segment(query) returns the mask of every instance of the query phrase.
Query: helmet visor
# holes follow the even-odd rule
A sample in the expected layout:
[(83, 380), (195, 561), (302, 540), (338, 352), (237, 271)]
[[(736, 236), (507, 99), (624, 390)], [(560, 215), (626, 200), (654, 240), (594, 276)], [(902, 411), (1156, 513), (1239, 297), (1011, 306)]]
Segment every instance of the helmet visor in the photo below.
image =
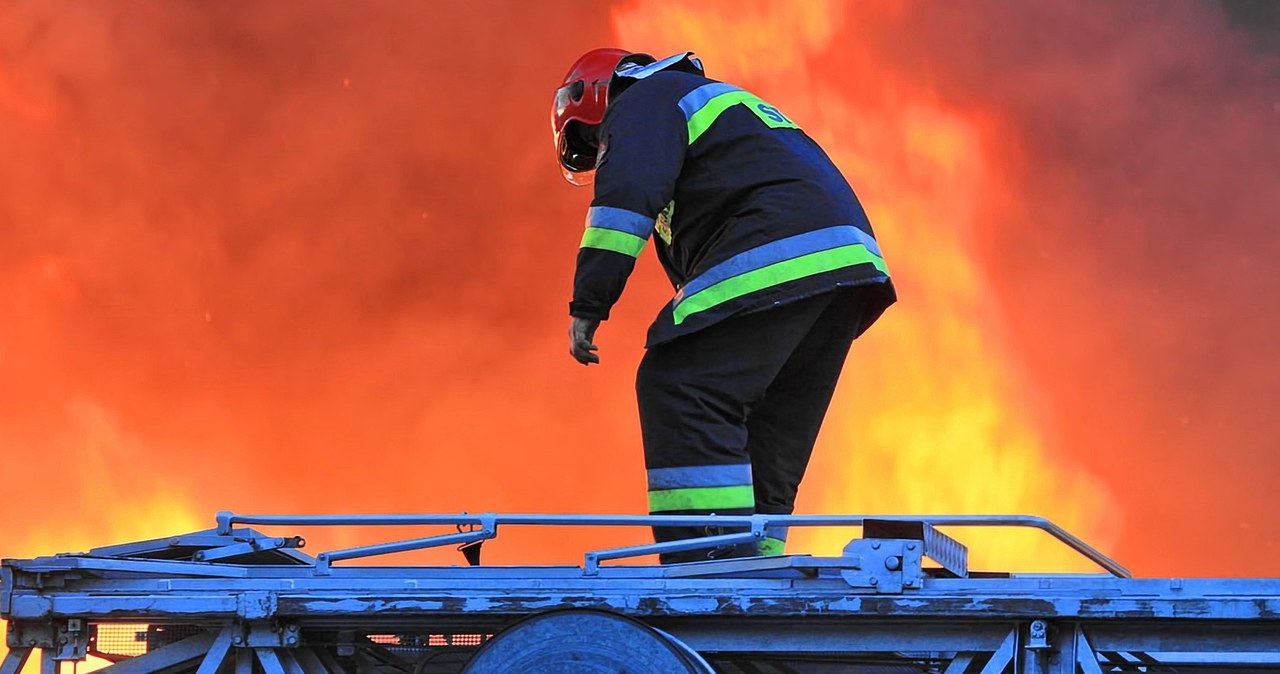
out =
[[(598, 151), (598, 125), (590, 125), (574, 120), (567, 124), (557, 140), (557, 149), (562, 167), (567, 173), (581, 174), (589, 172), (593, 174), (596, 167)], [(592, 177), (584, 176), (588, 182), (581, 183), (571, 180), (574, 184), (590, 184)]]

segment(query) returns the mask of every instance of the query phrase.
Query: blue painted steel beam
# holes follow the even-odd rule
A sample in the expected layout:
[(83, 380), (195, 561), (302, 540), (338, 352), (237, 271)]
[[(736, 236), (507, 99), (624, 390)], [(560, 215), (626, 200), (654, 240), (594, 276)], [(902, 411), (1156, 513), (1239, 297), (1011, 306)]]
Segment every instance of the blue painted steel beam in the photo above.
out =
[(979, 674), (1001, 674), (1013, 659), (1015, 655), (1015, 649), (1017, 642), (1017, 629), (1016, 627), (1008, 633), (1008, 634), (983, 668)]
[(1090, 643), (1083, 630), (1077, 632), (1075, 644), (1076, 656), (1076, 664), (1078, 664), (1083, 674), (1103, 674), (1100, 664), (1097, 659), (1096, 652)]
[(806, 621), (783, 630), (774, 625), (758, 621), (749, 621), (729, 627), (722, 623), (667, 620), (652, 621), (698, 652), (748, 652), (760, 650), (765, 643), (771, 652), (834, 652), (867, 653), (900, 651), (921, 652), (966, 651), (993, 653), (1006, 643), (1017, 623), (1008, 622), (981, 622), (927, 623), (887, 620), (860, 620), (855, 628), (851, 628), (850, 623), (811, 615)]
[(1172, 666), (1206, 665), (1215, 664), (1238, 664), (1280, 666), (1280, 652), (1261, 650), (1259, 651), (1227, 652), (1219, 651), (1179, 651), (1163, 652), (1159, 651), (1147, 652), (1144, 654), (1161, 665)]
[(307, 674), (298, 661), (295, 655), (295, 649), (284, 648), (274, 649), (286, 673), (287, 674)]
[(206, 656), (219, 635), (217, 631), (206, 631), (139, 656), (121, 661), (100, 670), (106, 674), (153, 674), (174, 666), (193, 661)]
[(253, 662), (254, 664), (255, 655), (252, 649), (246, 648), (237, 648), (235, 651), (235, 667), (234, 674), (253, 674), (254, 670)]
[(975, 657), (974, 653), (965, 652), (957, 653), (942, 674), (964, 674), (968, 667), (973, 661)]
[[(5, 616), (16, 621), (74, 617), (238, 619), (254, 604), (240, 601), (254, 595), (274, 601), (274, 614), (334, 618), (379, 614), (392, 618), (467, 606), (518, 614), (538, 609), (558, 597), (573, 605), (629, 607), (637, 596), (651, 597), (644, 608), (658, 616), (679, 611), (667, 599), (682, 592), (724, 599), (726, 610), (785, 615), (799, 610), (847, 616), (865, 610), (890, 611), (906, 616), (1060, 617), (1140, 620), (1146, 618), (1249, 620), (1280, 620), (1280, 579), (1119, 579), (1105, 576), (1037, 575), (1028, 577), (955, 579), (925, 578), (921, 588), (893, 596), (851, 587), (829, 574), (849, 562), (840, 558), (776, 558), (817, 565), (815, 574), (786, 578), (750, 577), (748, 559), (690, 565), (601, 567), (598, 576), (588, 576), (580, 567), (336, 567), (331, 576), (317, 576), (307, 567), (224, 565), (241, 576), (224, 578), (134, 573), (139, 567), (125, 565), (129, 572), (90, 574), (63, 558), (6, 561), (14, 581), (1, 589), (11, 609)], [(62, 587), (41, 589), (34, 578), (62, 572)]]
[[(727, 614), (732, 615), (788, 616), (820, 614), (835, 617), (856, 617), (868, 613), (920, 618), (1038, 618), (1050, 616), (1075, 619), (1129, 620), (1162, 619), (1274, 620), (1280, 609), (1280, 598), (1231, 597), (1176, 599), (1081, 597), (1033, 597), (987, 593), (952, 594), (942, 591), (897, 595), (855, 594), (827, 580), (828, 588), (761, 588), (759, 583), (664, 583), (660, 586), (612, 582), (612, 586), (558, 585), (530, 576), (526, 584), (509, 583), (503, 589), (422, 589), (376, 594), (354, 591), (308, 591), (279, 595), (276, 615), (327, 620), (403, 621), (417, 616), (480, 614), (522, 615), (555, 606), (610, 608), (634, 614), (654, 616)], [(145, 597), (82, 596), (75, 593), (16, 597), (10, 619), (43, 620), (64, 617), (121, 620), (187, 622), (202, 619), (206, 622), (238, 618), (240, 607), (236, 597), (225, 592), (171, 592)], [(687, 595), (701, 598), (696, 603), (682, 600)]]
[(107, 571), (175, 576), (203, 576), (225, 578), (246, 578), (249, 574), (246, 567), (230, 565), (195, 562), (123, 559), (71, 556), (40, 557), (24, 565), (15, 565), (16, 568), (39, 568), (43, 573), (76, 570)]
[(265, 674), (289, 674), (285, 669), (278, 654), (274, 648), (263, 647), (254, 649), (254, 650)]
[(0, 664), (0, 674), (16, 674), (23, 668), (32, 652), (33, 649), (28, 647), (19, 647), (10, 649)]
[(313, 649), (305, 648), (298, 648), (293, 651), (295, 658), (305, 674), (331, 674), (322, 660)]
[(209, 647), (204, 658), (198, 668), (195, 674), (216, 674), (225, 660), (230, 649), (235, 628), (231, 625), (227, 625), (218, 634)]
[(1280, 621), (1275, 620), (1278, 616), (1272, 613), (1270, 622), (1258, 623), (1253, 630), (1244, 631), (1212, 624), (1204, 624), (1190, 634), (1168, 634), (1142, 621), (1127, 621), (1122, 623), (1089, 625), (1085, 630), (1092, 647), (1098, 651), (1189, 653), (1214, 651), (1223, 652), (1266, 652), (1275, 654), (1280, 658)]

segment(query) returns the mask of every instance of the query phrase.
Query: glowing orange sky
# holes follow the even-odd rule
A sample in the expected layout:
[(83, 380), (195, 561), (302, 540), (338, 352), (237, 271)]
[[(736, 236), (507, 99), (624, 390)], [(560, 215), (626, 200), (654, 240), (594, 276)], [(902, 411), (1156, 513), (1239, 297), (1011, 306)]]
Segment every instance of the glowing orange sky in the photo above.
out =
[[(26, 0), (0, 14), (0, 269), (0, 436), (10, 477), (0, 514), (0, 555), (31, 556), (211, 526), (213, 512), (642, 512), (644, 480), (631, 383), (645, 327), (670, 291), (648, 253), (601, 337), (603, 367), (579, 368), (564, 353), (567, 294), (587, 193), (564, 185), (552, 160), (546, 119), (550, 93), (573, 58), (593, 46), (699, 51), (712, 76), (733, 79), (777, 104), (827, 147), (862, 196), (886, 250), (903, 299), (855, 349), (799, 502), (802, 512), (1031, 512), (1058, 520), (1144, 575), (1273, 575), (1280, 476), (1273, 450), (1279, 362), (1275, 349), (1275, 213), (1280, 212), (1280, 90), (1275, 52), (1255, 50), (1212, 4), (1107, 4), (1085, 9), (1078, 3), (749, 2), (493, 3), (312, 2), (305, 7), (244, 2), (93, 4)], [(495, 561), (572, 561), (584, 544), (639, 542), (640, 532), (506, 533), (485, 552)], [(838, 538), (797, 535), (792, 550), (838, 546)], [(1040, 558), (1042, 541), (988, 560)], [(326, 542), (344, 546), (360, 536), (335, 532)], [(1227, 554), (1204, 540), (1237, 538)]]

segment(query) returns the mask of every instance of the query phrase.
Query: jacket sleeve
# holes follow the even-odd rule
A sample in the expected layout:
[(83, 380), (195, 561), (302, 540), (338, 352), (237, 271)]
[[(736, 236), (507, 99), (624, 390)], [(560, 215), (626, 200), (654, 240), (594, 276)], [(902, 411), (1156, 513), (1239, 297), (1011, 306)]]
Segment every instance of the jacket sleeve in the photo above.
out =
[(571, 316), (604, 320), (620, 296), (637, 259), (652, 232), (656, 218), (673, 197), (676, 180), (683, 164), (687, 142), (687, 123), (675, 97), (666, 95), (665, 87), (656, 86), (659, 76), (635, 84), (611, 104), (601, 129), (602, 144), (596, 170), (594, 198), (587, 214), (586, 227), (578, 254), (570, 312)]

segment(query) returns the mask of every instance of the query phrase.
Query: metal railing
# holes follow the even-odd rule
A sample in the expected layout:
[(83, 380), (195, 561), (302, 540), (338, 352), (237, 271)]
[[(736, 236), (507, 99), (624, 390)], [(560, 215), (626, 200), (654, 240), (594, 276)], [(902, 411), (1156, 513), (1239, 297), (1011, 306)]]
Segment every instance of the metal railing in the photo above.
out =
[(745, 516), (715, 515), (615, 515), (462, 513), (456, 514), (272, 515), (248, 515), (223, 511), (217, 514), (217, 533), (229, 536), (234, 525), (304, 526), (451, 525), (459, 528), (459, 532), (328, 551), (317, 555), (317, 571), (326, 574), (332, 562), (452, 545), (465, 545), (495, 538), (501, 525), (606, 526), (644, 526), (715, 527), (721, 530), (744, 529), (740, 532), (662, 543), (657, 543), (587, 552), (584, 557), (586, 573), (595, 573), (601, 561), (743, 543), (763, 538), (766, 527), (862, 527), (868, 520), (885, 521), (921, 522), (938, 527), (1013, 527), (1037, 529), (1051, 536), (1116, 577), (1130, 578), (1131, 574), (1126, 568), (1056, 524), (1042, 517), (1025, 515), (757, 515)]

